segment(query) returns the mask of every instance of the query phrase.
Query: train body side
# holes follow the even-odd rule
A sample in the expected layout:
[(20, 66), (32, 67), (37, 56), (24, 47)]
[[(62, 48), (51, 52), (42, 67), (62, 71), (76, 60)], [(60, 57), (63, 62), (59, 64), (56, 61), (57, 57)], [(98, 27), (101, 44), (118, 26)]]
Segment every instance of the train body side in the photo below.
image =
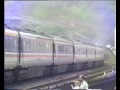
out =
[(5, 71), (7, 69), (12, 69), (17, 67), (18, 66), (24, 67), (28, 67), (44, 65), (51, 65), (53, 62), (53, 40), (50, 38), (46, 37), (42, 37), (38, 35), (31, 34), (22, 32), (19, 32), (20, 36), (22, 41), (20, 42), (21, 44), (21, 49), (22, 49), (20, 53), (20, 64), (19, 61), (19, 56), (18, 41), (19, 37), (18, 32), (13, 30), (7, 29), (5, 29), (5, 39), (4, 37), (5, 41), (5, 63), (4, 67)]
[(97, 61), (104, 60), (104, 50), (102, 48), (98, 47), (96, 47), (96, 59)]
[[(56, 65), (68, 64), (85, 62), (98, 61), (102, 60), (104, 59), (103, 54), (103, 49), (98, 47), (87, 44), (83, 44), (79, 42), (74, 42), (64, 39), (65, 38), (55, 37), (55, 36), (50, 38), (50, 37), (41, 36), (36, 34), (32, 34), (19, 31), (19, 33), (16, 31), (11, 30), (9, 29), (5, 29), (5, 63), (4, 68), (6, 69), (15, 68), (18, 66), (25, 67), (42, 66), (52, 65), (53, 63)], [(20, 53), (20, 63), (19, 60), (19, 56), (18, 41), (19, 37), (21, 37), (21, 49), (22, 49)], [(19, 35), (20, 34), (20, 36)]]
[(86, 56), (87, 52), (86, 49), (87, 49), (86, 45), (83, 44), (79, 42), (74, 42), (74, 52), (75, 50), (74, 57), (74, 63), (86, 62), (87, 60), (87, 54)]
[(20, 32), (22, 40), (24, 41), (22, 41), (23, 45), (23, 53), (21, 59), (22, 64), (20, 65), (23, 67), (27, 67), (38, 66), (51, 65), (53, 62), (53, 42), (51, 38), (39, 36), (39, 35), (30, 34), (22, 32)]
[(73, 44), (69, 41), (65, 39), (58, 37), (53, 37), (54, 39), (55, 49), (54, 62), (55, 65), (65, 64), (69, 64), (73, 63)]
[(88, 63), (90, 61), (96, 61), (95, 54), (95, 46), (87, 45), (87, 59)]
[(16, 67), (16, 65), (17, 67), (19, 63), (18, 62), (18, 33), (16, 31), (12, 31), (8, 29), (5, 29), (4, 41), (5, 47), (4, 48), (5, 54), (4, 52), (5, 56), (4, 54), (5, 58), (4, 63), (4, 69), (11, 69)]

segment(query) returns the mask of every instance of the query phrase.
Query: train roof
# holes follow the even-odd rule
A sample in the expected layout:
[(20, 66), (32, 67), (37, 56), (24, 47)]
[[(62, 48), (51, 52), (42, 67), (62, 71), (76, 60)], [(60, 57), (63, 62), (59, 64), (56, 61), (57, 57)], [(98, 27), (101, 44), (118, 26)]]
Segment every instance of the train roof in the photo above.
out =
[(5, 32), (6, 32), (12, 33), (17, 35), (19, 34), (15, 31), (7, 28), (5, 28)]
[(65, 38), (57, 36), (51, 35), (45, 35), (47, 34), (37, 32), (32, 30), (26, 29), (23, 30), (23, 29), (12, 28), (8, 26), (5, 25), (5, 32), (8, 31), (6, 32), (16, 33), (16, 35), (18, 30), (22, 35), (25, 35), (37, 37), (49, 39), (53, 39), (52, 38), (56, 41), (67, 42), (67, 43), (71, 43), (74, 42), (72, 43), (77, 44), (84, 45), (90, 47), (95, 47), (99, 49), (103, 49), (103, 47), (98, 46), (88, 43), (86, 43), (74, 40), (72, 41), (73, 40), (69, 40)]
[(85, 43), (81, 43), (83, 42), (73, 40), (73, 43), (76, 44), (82, 44), (83, 45)]
[(73, 42), (65, 38), (57, 36), (51, 35), (50, 36), (56, 41), (59, 41), (71, 43)]
[(74, 44), (78, 44), (88, 46), (95, 46), (87, 43), (85, 43), (80, 41), (74, 40), (73, 42)]
[(98, 46), (88, 43), (86, 43), (78, 41), (73, 41), (74, 44), (78, 44), (87, 46), (88, 47), (94, 47), (98, 49), (103, 49), (103, 47)]
[[(34, 32), (36, 33), (32, 33), (27, 31), (26, 32), (21, 30), (22, 31), (19, 31), (21, 35), (31, 36), (36, 37), (44, 38), (48, 39), (52, 39), (52, 38), (44, 34), (38, 33)], [(10, 28), (12, 29), (9, 28), (5, 28), (5, 31), (13, 33), (17, 33), (17, 30), (15, 29)]]
[(92, 46), (97, 48), (101, 48), (102, 50), (103, 47), (98, 46), (88, 43), (81, 42), (85, 45), (90, 46)]
[(30, 36), (43, 38), (48, 39), (52, 39), (52, 38), (44, 35), (38, 34), (34, 34), (25, 32), (21, 32), (20, 30), (21, 35), (25, 35)]

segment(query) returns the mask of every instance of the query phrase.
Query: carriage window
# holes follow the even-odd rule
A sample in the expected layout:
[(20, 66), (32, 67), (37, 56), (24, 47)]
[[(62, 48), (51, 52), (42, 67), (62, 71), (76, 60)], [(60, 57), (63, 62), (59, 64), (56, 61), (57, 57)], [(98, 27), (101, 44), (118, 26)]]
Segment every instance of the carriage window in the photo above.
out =
[(40, 51), (40, 46), (38, 41), (36, 41), (36, 52), (39, 53), (40, 53), (41, 49)]
[(40, 42), (40, 41), (36, 43), (37, 48), (36, 49), (38, 53), (46, 53), (47, 52), (46, 48), (46, 44), (44, 42)]
[(36, 53), (36, 41), (34, 39), (32, 42), (32, 51), (30, 52)]
[(86, 50), (84, 49), (83, 48), (83, 53), (81, 54), (85, 55), (86, 54)]
[(30, 52), (35, 53), (35, 40), (29, 40), (31, 41), (31, 45)]
[(41, 53), (46, 53), (46, 45), (43, 41), (42, 43), (39, 43), (41, 49)]
[(99, 56), (99, 51), (97, 53)]
[(58, 53), (61, 54), (71, 54), (72, 52), (73, 51), (71, 46), (62, 46), (58, 45)]
[(76, 50), (76, 54), (81, 55), (81, 48), (77, 48)]
[(46, 52), (49, 52), (49, 44), (46, 44)]
[(31, 41), (29, 40), (25, 40), (24, 38), (24, 51), (26, 52), (30, 52), (31, 46)]
[(80, 49), (78, 47), (77, 52), (77, 54), (80, 54)]
[(46, 45), (46, 51), (47, 53), (51, 53), (52, 51), (52, 44), (48, 43)]
[(99, 51), (96, 51), (96, 54), (99, 55)]
[(89, 55), (94, 55), (95, 54), (95, 50), (93, 49), (88, 49), (87, 52)]
[(81, 55), (83, 50), (81, 48), (80, 51), (80, 55)]
[(39, 43), (40, 42), (36, 41), (36, 52), (39, 53), (40, 51)]
[(69, 54), (72, 54), (73, 52), (73, 47), (69, 46), (71, 47), (67, 50), (69, 50)]
[(12, 36), (5, 36), (5, 51), (12, 52), (16, 52), (17, 50), (17, 38)]
[(69, 52), (69, 51), (68, 47), (65, 47), (65, 54), (68, 54)]
[(99, 55), (101, 54), (101, 51), (97, 51), (96, 54)]
[(5, 51), (9, 51), (9, 39), (6, 35), (5, 38)]
[(65, 46), (60, 46), (59, 44), (58, 49), (58, 53), (61, 54), (65, 52)]
[(99, 55), (101, 55), (101, 51), (99, 51)]
[(30, 39), (31, 40), (27, 39), (24, 38), (24, 51), (28, 53), (45, 53), (52, 52), (52, 45), (48, 43), (41, 41), (32, 40)]
[(85, 51), (85, 49), (84, 48), (80, 48), (77, 50), (77, 54), (82, 55), (86, 54)]
[(65, 53), (67, 54), (71, 54), (72, 52), (72, 47), (70, 46), (66, 46), (65, 49)]

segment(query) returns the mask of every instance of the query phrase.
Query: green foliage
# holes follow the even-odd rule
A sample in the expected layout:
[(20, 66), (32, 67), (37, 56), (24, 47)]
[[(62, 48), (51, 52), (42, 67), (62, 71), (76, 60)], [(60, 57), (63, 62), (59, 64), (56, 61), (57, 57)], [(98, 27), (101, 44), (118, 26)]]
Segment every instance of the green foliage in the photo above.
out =
[(116, 57), (110, 49), (106, 49), (104, 50), (105, 52), (105, 63), (111, 65), (116, 65)]

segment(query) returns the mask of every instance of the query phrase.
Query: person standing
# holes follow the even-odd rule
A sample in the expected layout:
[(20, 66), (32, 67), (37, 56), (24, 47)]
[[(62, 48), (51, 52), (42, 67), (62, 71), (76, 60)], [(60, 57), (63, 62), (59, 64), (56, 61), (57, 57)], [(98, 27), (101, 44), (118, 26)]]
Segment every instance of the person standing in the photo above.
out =
[(80, 89), (88, 89), (89, 85), (88, 87), (88, 84), (85, 79), (84, 75), (80, 75), (79, 78), (80, 85)]
[(72, 89), (80, 89), (79, 84), (80, 86), (80, 82), (78, 81), (73, 81), (74, 83), (74, 85), (71, 85)]
[(71, 85), (72, 89), (88, 89), (88, 83), (86, 81), (84, 76), (82, 75), (80, 75), (78, 81), (73, 81), (74, 83), (74, 85)]

